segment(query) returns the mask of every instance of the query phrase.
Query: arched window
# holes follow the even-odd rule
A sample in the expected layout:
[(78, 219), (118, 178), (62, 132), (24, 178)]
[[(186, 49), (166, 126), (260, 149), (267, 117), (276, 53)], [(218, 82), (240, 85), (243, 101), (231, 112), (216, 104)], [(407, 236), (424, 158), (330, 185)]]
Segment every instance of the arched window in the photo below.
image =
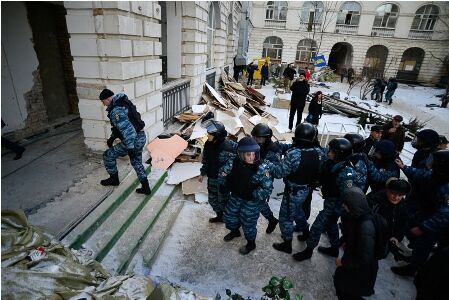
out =
[(433, 31), (435, 24), (439, 14), (439, 9), (437, 6), (433, 5), (425, 5), (418, 9), (415, 14), (411, 29), (413, 30), (428, 31)]
[(269, 57), (273, 60), (281, 60), (282, 54), (283, 43), (281, 38), (275, 36), (271, 36), (266, 38), (263, 44), (263, 48), (262, 57)]
[(321, 24), (322, 12), (323, 14), (324, 7), (323, 2), (319, 1), (305, 1), (303, 5), (301, 15), (301, 22), (304, 23), (312, 23)]
[(208, 15), (207, 36), (207, 65), (206, 63), (207, 68), (211, 68), (213, 67), (214, 57), (214, 53), (213, 48), (215, 37), (215, 28), (219, 28), (220, 16), (219, 6), (218, 2), (215, 1), (210, 4), (209, 9)]
[(353, 1), (349, 1), (344, 3), (341, 7), (337, 17), (337, 24), (340, 25), (352, 25), (356, 26), (359, 25), (360, 16), (361, 10), (361, 5), (358, 3)]
[(268, 1), (267, 4), (266, 16), (266, 20), (281, 20), (285, 21), (287, 16), (288, 5), (287, 2), (283, 1)]
[(387, 28), (394, 29), (395, 27), (399, 12), (398, 6), (394, 4), (387, 3), (382, 5), (376, 9), (376, 15), (374, 20), (373, 27)]
[(296, 60), (300, 62), (308, 62), (306, 63), (312, 62), (312, 57), (316, 56), (317, 52), (317, 45), (315, 41), (311, 39), (303, 39), (298, 43), (297, 48), (296, 56)]

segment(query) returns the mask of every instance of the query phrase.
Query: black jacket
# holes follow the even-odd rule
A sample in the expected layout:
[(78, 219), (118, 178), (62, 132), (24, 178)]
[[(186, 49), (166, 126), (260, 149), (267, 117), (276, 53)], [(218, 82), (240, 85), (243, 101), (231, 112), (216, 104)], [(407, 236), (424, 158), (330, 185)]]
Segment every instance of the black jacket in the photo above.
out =
[(302, 104), (300, 105), (305, 105), (306, 99), (310, 91), (310, 86), (306, 80), (300, 81), (296, 80), (291, 86), (290, 88), (292, 92), (292, 93), (291, 101), (294, 102)]
[(365, 139), (365, 146), (363, 148), (362, 152), (363, 152), (368, 155), (369, 153), (369, 152), (374, 145), (377, 141), (374, 140), (370, 137), (369, 137)]
[(322, 102), (320, 105), (316, 100), (312, 100), (309, 105), (309, 114), (316, 115), (321, 117), (322, 115)]
[(382, 135), (381, 139), (386, 139), (390, 140), (395, 144), (396, 148), (397, 151), (401, 152), (404, 146), (405, 136), (405, 129), (401, 126), (398, 127), (395, 132), (391, 133), (389, 131), (388, 133), (389, 129), (393, 128), (392, 122), (389, 122), (382, 127)]
[(390, 235), (389, 238), (395, 237), (399, 242), (401, 242), (406, 232), (408, 223), (408, 217), (407, 208), (404, 200), (395, 205), (390, 202), (387, 197), (385, 189), (383, 189), (373, 194), (367, 195), (368, 202), (372, 209), (374, 213), (377, 213), (384, 217), (387, 222)]
[(342, 195), (343, 202), (349, 207), (350, 211), (344, 221), (352, 224), (344, 224), (346, 240), (346, 245), (344, 254), (341, 260), (342, 266), (336, 269), (334, 277), (334, 284), (337, 290), (353, 296), (368, 296), (373, 294), (378, 268), (378, 261), (375, 256), (375, 247), (376, 233), (369, 207), (365, 196), (361, 190), (357, 188), (355, 189), (350, 189)]
[(294, 78), (295, 73), (296, 75), (296, 70), (295, 70), (292, 68), (288, 67), (284, 70), (283, 75), (283, 76), (289, 78), (289, 80), (293, 80)]

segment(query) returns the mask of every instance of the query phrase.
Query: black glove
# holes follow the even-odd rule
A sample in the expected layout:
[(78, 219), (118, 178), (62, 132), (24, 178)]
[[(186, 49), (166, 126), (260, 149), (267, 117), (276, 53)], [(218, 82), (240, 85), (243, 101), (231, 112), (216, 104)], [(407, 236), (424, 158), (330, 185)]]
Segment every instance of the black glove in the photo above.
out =
[(130, 159), (132, 159), (136, 156), (135, 153), (134, 149), (128, 149), (128, 155)]
[(113, 144), (115, 140), (116, 139), (114, 135), (110, 135), (112, 136), (107, 140), (107, 146), (110, 148), (114, 147), (113, 146)]

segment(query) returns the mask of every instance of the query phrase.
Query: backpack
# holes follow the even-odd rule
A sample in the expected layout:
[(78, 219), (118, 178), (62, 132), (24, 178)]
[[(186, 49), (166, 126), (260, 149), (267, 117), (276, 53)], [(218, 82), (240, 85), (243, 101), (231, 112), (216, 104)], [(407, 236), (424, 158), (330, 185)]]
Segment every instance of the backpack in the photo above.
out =
[(380, 215), (376, 213), (372, 213), (372, 220), (375, 230), (376, 234), (375, 241), (375, 256), (377, 260), (380, 260), (386, 258), (389, 252), (388, 244), (389, 242), (389, 235), (388, 226), (385, 218)]
[(137, 110), (136, 106), (130, 101), (126, 95), (123, 95), (123, 96), (115, 101), (115, 105), (113, 106), (117, 106), (126, 107), (128, 110), (128, 118), (137, 132), (141, 131), (145, 126), (145, 122), (141, 119), (141, 115), (140, 114)]

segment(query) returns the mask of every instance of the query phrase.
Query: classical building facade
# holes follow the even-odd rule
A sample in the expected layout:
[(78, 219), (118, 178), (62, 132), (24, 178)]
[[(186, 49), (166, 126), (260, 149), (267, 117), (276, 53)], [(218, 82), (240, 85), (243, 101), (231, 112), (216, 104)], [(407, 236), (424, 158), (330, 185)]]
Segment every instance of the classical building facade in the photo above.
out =
[(293, 63), (301, 67), (308, 65), (312, 66), (311, 59), (315, 54), (324, 54), (330, 67), (338, 71), (344, 66), (352, 66), (356, 72), (373, 76), (395, 77), (405, 82), (422, 82), (435, 84), (448, 79), (440, 59), (447, 59), (449, 44), (449, 2), (434, 2), (416, 1), (386, 2), (340, 1), (336, 2), (304, 1), (287, 2), (283, 1), (253, 2), (252, 22), (254, 26), (250, 36), (249, 59), (269, 56), (273, 61)]
[(97, 97), (103, 88), (108, 88), (116, 93), (124, 92), (136, 106), (146, 124), (145, 131), (149, 141), (162, 132), (176, 114), (199, 101), (205, 81), (214, 86), (226, 66), (232, 69), (233, 57), (237, 54), (241, 27), (247, 25), (250, 6), (237, 2), (201, 1), (197, 2), (133, 1), (82, 1), (70, 2), (2, 2), (2, 118), (7, 125), (2, 131), (18, 139), (41, 132), (53, 122), (70, 115), (80, 115), (86, 145), (92, 150), (104, 150), (110, 133), (110, 126), (104, 108)]

